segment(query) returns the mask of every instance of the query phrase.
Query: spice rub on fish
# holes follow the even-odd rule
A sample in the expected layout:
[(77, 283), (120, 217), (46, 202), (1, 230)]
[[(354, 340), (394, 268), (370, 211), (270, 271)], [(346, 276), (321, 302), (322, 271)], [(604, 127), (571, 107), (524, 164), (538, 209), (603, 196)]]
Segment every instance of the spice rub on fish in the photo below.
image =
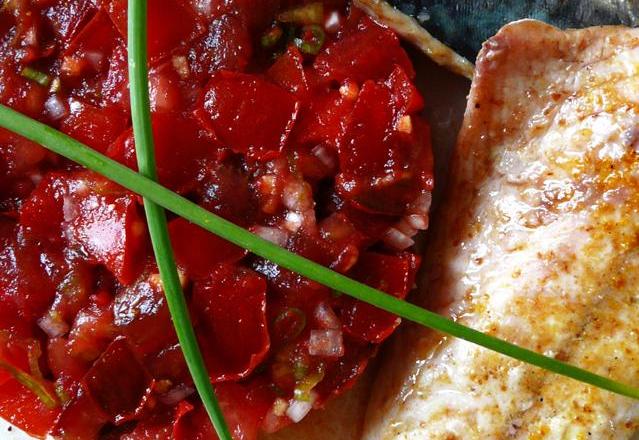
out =
[[(639, 384), (639, 307), (637, 296), (639, 276), (639, 31), (620, 27), (604, 27), (563, 31), (534, 20), (509, 24), (483, 45), (452, 169), (448, 196), (433, 228), (434, 243), (429, 249), (426, 285), (420, 301), (466, 325), (634, 386)], [(424, 330), (409, 328), (396, 340), (373, 393), (363, 439), (619, 439), (630, 438), (639, 425), (639, 403), (521, 363), (473, 345)]]

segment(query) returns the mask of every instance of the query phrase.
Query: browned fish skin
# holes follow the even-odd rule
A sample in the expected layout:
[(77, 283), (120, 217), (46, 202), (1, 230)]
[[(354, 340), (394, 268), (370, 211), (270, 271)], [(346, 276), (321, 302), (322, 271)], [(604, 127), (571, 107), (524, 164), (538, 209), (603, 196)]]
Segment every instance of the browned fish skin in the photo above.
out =
[[(602, 27), (564, 32), (534, 20), (509, 24), (486, 43), (477, 61), (477, 69), (455, 157), (446, 207), (438, 214), (429, 259), (431, 282), (421, 301), (469, 326), (636, 386), (639, 382), (639, 106), (639, 31), (618, 27)], [(442, 337), (430, 332), (410, 328), (398, 337), (376, 384), (363, 439), (439, 440), (466, 439), (628, 439), (639, 425), (639, 403), (545, 372), (458, 340)]]

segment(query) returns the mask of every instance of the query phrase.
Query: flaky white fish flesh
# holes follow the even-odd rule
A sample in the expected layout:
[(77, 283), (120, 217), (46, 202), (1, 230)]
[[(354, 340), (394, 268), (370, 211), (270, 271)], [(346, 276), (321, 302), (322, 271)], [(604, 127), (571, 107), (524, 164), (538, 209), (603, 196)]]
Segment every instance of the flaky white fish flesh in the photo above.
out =
[[(485, 43), (479, 56), (465, 118), (452, 167), (447, 199), (434, 220), (433, 240), (428, 252), (428, 281), (418, 300), (461, 323), (634, 386), (639, 386), (639, 31), (615, 26), (563, 31), (536, 21), (513, 22)], [(375, 384), (365, 426), (364, 440), (545, 439), (629, 439), (639, 426), (639, 402), (535, 368), (476, 346), (426, 330), (410, 328), (397, 337)]]

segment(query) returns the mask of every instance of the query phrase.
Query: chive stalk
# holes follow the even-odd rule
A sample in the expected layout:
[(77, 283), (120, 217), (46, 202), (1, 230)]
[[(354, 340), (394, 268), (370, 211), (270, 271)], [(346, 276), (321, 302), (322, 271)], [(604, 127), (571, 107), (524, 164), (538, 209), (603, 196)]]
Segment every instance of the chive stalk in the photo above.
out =
[[(173, 253), (168, 232), (166, 214), (163, 208), (147, 197), (143, 198), (149, 232), (168, 306), (183, 354), (196, 388), (220, 440), (232, 440), (231, 436), (215, 394), (203, 359), (189, 315)], [(158, 178), (154, 149), (154, 142), (150, 116), (150, 103), (148, 85), (147, 50), (147, 0), (128, 0), (128, 62), (129, 68), (131, 111), (138, 166), (141, 174), (155, 182)]]
[(30, 67), (25, 67), (20, 71), (21, 76), (25, 78), (35, 82), (44, 87), (48, 86), (51, 82), (51, 77), (45, 73)]
[(639, 389), (596, 374), (535, 352), (465, 326), (435, 313), (399, 299), (340, 274), (278, 246), (212, 213), (155, 182), (112, 160), (72, 138), (38, 121), (32, 119), (0, 104), (0, 126), (24, 137), (111, 180), (195, 224), (229, 241), (279, 265), (323, 285), (418, 324), (467, 341), (518, 360), (567, 377), (625, 396), (639, 400)]
[(39, 379), (15, 367), (7, 362), (0, 360), (0, 368), (6, 371), (17, 381), (36, 395), (47, 408), (53, 409), (59, 406), (60, 404), (57, 398), (53, 393), (49, 391), (44, 383), (44, 379)]

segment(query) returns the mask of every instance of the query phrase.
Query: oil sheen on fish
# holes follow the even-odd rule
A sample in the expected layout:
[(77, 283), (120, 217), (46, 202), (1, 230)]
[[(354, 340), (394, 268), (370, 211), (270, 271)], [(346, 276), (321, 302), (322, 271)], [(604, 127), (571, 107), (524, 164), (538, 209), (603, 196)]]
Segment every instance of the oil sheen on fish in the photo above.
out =
[[(583, 368), (637, 386), (639, 377), (639, 31), (615, 26), (563, 31), (540, 22), (529, 20), (512, 23), (486, 42), (478, 58), (477, 68), (451, 171), (448, 198), (435, 219), (433, 242), (429, 250), (428, 281), (419, 301), (464, 324)], [(363, 438), (367, 440), (542, 439), (629, 439), (639, 425), (639, 402), (549, 373), (476, 346), (424, 330), (409, 328), (396, 339), (374, 387)]]

